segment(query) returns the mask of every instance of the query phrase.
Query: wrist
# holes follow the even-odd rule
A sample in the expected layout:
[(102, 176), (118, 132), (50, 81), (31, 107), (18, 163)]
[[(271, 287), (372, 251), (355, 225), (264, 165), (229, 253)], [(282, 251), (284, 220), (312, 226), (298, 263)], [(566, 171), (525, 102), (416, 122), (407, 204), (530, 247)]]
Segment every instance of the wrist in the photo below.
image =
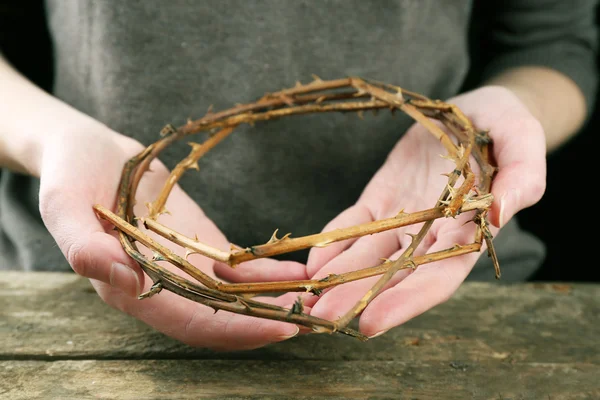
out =
[(94, 120), (39, 88), (22, 76), (0, 57), (0, 85), (3, 89), (0, 93), (0, 168), (5, 168), (21, 173), (39, 177), (44, 150), (48, 142), (56, 139), (59, 135), (78, 125), (87, 125)]
[(501, 86), (509, 90), (517, 96), (535, 118), (541, 123), (544, 129), (548, 151), (554, 150), (575, 135), (581, 128), (586, 118), (586, 103), (584, 95), (577, 85), (569, 78), (559, 72), (547, 68), (532, 66), (528, 67), (520, 67), (509, 70), (491, 79), (487, 84)]

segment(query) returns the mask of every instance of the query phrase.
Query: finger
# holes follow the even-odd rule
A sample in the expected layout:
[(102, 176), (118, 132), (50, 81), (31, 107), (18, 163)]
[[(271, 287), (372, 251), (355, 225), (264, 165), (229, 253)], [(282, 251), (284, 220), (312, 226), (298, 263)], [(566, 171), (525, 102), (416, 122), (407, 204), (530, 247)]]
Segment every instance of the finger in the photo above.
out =
[[(151, 298), (140, 300), (132, 299), (121, 292), (99, 281), (91, 281), (100, 296), (106, 303), (142, 321), (165, 334), (191, 346), (223, 351), (254, 349), (272, 343), (288, 339), (296, 335), (300, 330), (293, 324), (242, 315), (224, 311), (219, 311), (215, 313), (213, 309), (181, 297), (165, 290)], [(254, 299), (267, 303), (280, 305), (285, 300), (269, 297), (258, 297)]]
[(538, 202), (543, 195), (546, 185), (546, 164), (545, 141), (542, 128), (536, 120), (531, 118), (522, 121), (516, 126), (520, 129), (516, 134), (500, 133), (494, 136), (494, 149), (498, 163), (498, 173), (494, 180), (492, 191), (495, 198), (490, 215), (490, 221), (494, 226), (501, 227), (517, 212)]
[(292, 261), (280, 261), (266, 258), (264, 259), (258, 259), (242, 263), (234, 268), (224, 263), (216, 263), (214, 267), (214, 271), (219, 278), (232, 282), (242, 283), (255, 282), (267, 282), (291, 280), (303, 280), (308, 279), (305, 265), (301, 263)]
[[(397, 250), (399, 246), (396, 232), (388, 231), (371, 236), (361, 238), (352, 246), (319, 270), (313, 279), (321, 279), (331, 274), (340, 274), (380, 264), (383, 258), (387, 258)], [(311, 315), (330, 320), (337, 319), (347, 312), (350, 308), (360, 300), (380, 277), (377, 276), (346, 283), (329, 289), (324, 292), (313, 306)]]
[(84, 196), (75, 198), (61, 189), (42, 188), (43, 195), (40, 200), (40, 210), (45, 224), (73, 270), (78, 274), (85, 277), (98, 280), (116, 287), (131, 296), (137, 296), (143, 286), (144, 276), (140, 268), (124, 251), (119, 241), (116, 237), (106, 233), (102, 224), (93, 211), (93, 202), (88, 200)]
[[(379, 294), (365, 309), (360, 319), (360, 331), (370, 337), (386, 331), (407, 321), (412, 318), (449, 299), (464, 280), (474, 265), (481, 253), (471, 253), (461, 256), (456, 256), (428, 264), (421, 265), (413, 272), (408, 274), (393, 286)], [(429, 253), (448, 249), (458, 243), (468, 243), (472, 241), (474, 228), (456, 226), (456, 222), (451, 224), (443, 224), (437, 233), (438, 240), (428, 249)]]
[[(494, 196), (494, 201), (490, 210), (489, 219), (494, 226), (501, 227), (514, 215), (519, 211), (534, 204), (541, 199), (545, 191), (546, 185), (546, 144), (544, 132), (541, 125), (524, 106), (518, 106), (503, 111), (499, 110), (495, 113), (482, 113), (471, 116), (475, 125), (483, 129), (490, 127), (490, 134), (493, 140), (493, 150), (498, 169), (492, 185), (492, 192)], [(461, 97), (457, 97), (456, 104), (460, 107), (462, 103)], [(490, 105), (481, 105), (481, 109), (488, 109)], [(493, 95), (487, 101), (493, 101)], [(506, 118), (506, 114), (510, 114), (510, 118)]]
[[(333, 243), (325, 247), (321, 248), (314, 247), (310, 250), (307, 265), (307, 270), (308, 276), (312, 276), (316, 274), (318, 270), (335, 257), (354, 244), (358, 238), (354, 238)], [(322, 232), (329, 232), (338, 229), (352, 226), (373, 221), (373, 217), (368, 207), (363, 204), (357, 204), (348, 208), (327, 224)]]

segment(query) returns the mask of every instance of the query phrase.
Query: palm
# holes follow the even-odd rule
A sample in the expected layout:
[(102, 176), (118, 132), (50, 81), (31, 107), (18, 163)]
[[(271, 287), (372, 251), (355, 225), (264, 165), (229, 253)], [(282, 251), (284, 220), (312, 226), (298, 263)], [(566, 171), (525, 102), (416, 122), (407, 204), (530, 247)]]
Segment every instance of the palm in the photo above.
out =
[[(215, 315), (213, 310), (166, 291), (157, 296), (141, 301), (108, 283), (114, 279), (109, 273), (113, 261), (128, 265), (137, 272), (140, 287), (135, 290), (136, 280), (129, 274), (127, 287), (136, 292), (149, 289), (153, 282), (145, 281), (141, 269), (124, 253), (113, 227), (95, 217), (92, 206), (97, 203), (113, 208), (122, 167), (128, 159), (140, 152), (143, 148), (139, 143), (111, 132), (87, 133), (83, 135), (76, 134), (54, 144), (58, 148), (49, 150), (42, 169), (40, 201), (44, 221), (76, 272), (89, 278), (100, 296), (106, 303), (135, 317), (163, 332), (190, 345), (220, 349), (242, 349), (258, 347), (294, 334), (297, 330), (293, 325), (221, 312)], [(171, 215), (160, 215), (159, 220), (179, 232), (192, 237), (197, 234), (199, 239), (220, 249), (228, 249), (229, 243), (216, 226), (205, 216), (200, 208), (179, 186), (175, 186), (166, 205)], [(236, 270), (199, 255), (191, 255), (188, 259), (198, 268), (214, 278), (220, 277), (237, 281), (279, 279), (302, 279), (306, 277), (305, 267), (297, 263), (287, 262), (278, 267), (277, 261), (267, 259), (251, 262)], [(145, 203), (154, 200), (168, 177), (168, 171), (160, 161), (154, 161), (149, 172), (141, 179), (136, 198), (135, 215), (146, 215)], [(186, 252), (150, 232), (146, 232), (181, 256)], [(262, 299), (282, 305), (289, 301), (287, 297)], [(166, 266), (174, 272), (182, 274), (171, 266)], [(71, 146), (76, 151), (69, 151), (64, 146)]]
[[(491, 220), (494, 225), (500, 225), (499, 202), (505, 193), (518, 191), (517, 201), (506, 210), (508, 218), (518, 210), (539, 201), (545, 184), (545, 152), (543, 131), (516, 97), (504, 89), (491, 87), (466, 94), (452, 101), (468, 114), (480, 128), (489, 128), (495, 143), (494, 152), (499, 168), (492, 190), (496, 198), (491, 210)], [(447, 181), (443, 174), (451, 171), (455, 165), (440, 156), (444, 151), (440, 144), (419, 125), (414, 125), (396, 145), (383, 165), (367, 186), (355, 205), (343, 212), (324, 229), (329, 230), (393, 216), (403, 209), (407, 212), (417, 211), (434, 206)], [(360, 329), (364, 334), (371, 336), (397, 325), (448, 299), (467, 276), (480, 254), (470, 254), (423, 265), (413, 272), (406, 270), (398, 272), (363, 312), (360, 318)], [(412, 241), (406, 233), (417, 233), (418, 225), (338, 243), (325, 249), (313, 249), (309, 257), (307, 273), (314, 279), (379, 264), (382, 258), (396, 259)], [(369, 290), (379, 277), (374, 277), (333, 288), (318, 298), (306, 298), (307, 305), (312, 306), (311, 315), (329, 319), (338, 319)], [(465, 223), (473, 216), (466, 214), (458, 217), (437, 220), (417, 250), (417, 255), (445, 249), (457, 244), (465, 244), (473, 241), (474, 226)], [(531, 149), (528, 153), (523, 153), (523, 148)]]

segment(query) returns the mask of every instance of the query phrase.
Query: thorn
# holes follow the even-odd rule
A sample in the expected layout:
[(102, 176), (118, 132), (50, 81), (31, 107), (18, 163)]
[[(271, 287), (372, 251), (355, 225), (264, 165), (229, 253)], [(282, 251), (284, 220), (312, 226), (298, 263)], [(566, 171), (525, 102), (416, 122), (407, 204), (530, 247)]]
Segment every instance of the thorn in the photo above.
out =
[(230, 252), (244, 251), (243, 250), (245, 249), (241, 247), (232, 243), (230, 243)]
[(194, 254), (198, 254), (198, 252), (193, 250), (193, 249), (186, 248), (186, 252), (184, 256), (185, 257), (183, 258), (187, 260), (190, 255)]
[(277, 227), (273, 233), (271, 237), (268, 241), (267, 244), (277, 242), (279, 240), (276, 235), (277, 235), (278, 229)]
[(413, 241), (416, 239), (417, 235), (418, 234), (408, 233), (407, 231), (406, 235), (410, 236)]
[(322, 96), (318, 98), (315, 101), (316, 104), (320, 104), (321, 103), (325, 100), (326, 100), (326, 96)]
[(322, 248), (323, 248), (333, 243), (331, 240), (327, 240), (320, 242), (313, 245), (313, 247)]
[(440, 154), (439, 156), (442, 158), (449, 160), (455, 163), (457, 162), (457, 158), (451, 155), (447, 154)]
[(357, 88), (356, 93), (353, 94), (354, 97), (359, 97), (367, 93), (364, 89), (358, 89)]
[(408, 264), (409, 268), (411, 268), (413, 271), (416, 270), (417, 266), (415, 262), (412, 260), (407, 260), (406, 263)]
[(164, 256), (159, 253), (153, 250), (152, 261), (165, 261), (167, 260)]
[(312, 78), (313, 76), (314, 82), (323, 82), (323, 81), (320, 77), (315, 74), (311, 74)]
[(361, 110), (357, 112), (357, 116), (362, 120), (364, 120), (364, 112), (365, 111)]
[(446, 187), (448, 190), (450, 195), (449, 198), (453, 198), (456, 195), (457, 189), (456, 189), (448, 184), (447, 183)]
[(199, 171), (199, 165), (197, 161), (187, 166), (187, 169), (193, 169)]
[(383, 261), (383, 264), (386, 264), (394, 262), (390, 259), (386, 258), (381, 258), (379, 259)]
[(209, 106), (206, 112), (205, 116), (207, 116), (213, 113), (212, 111), (213, 109), (213, 104), (209, 105)]
[(188, 142), (188, 145), (192, 147), (192, 151), (195, 151), (203, 147), (204, 146), (200, 143), (192, 142)]
[(289, 233), (285, 234), (282, 238), (277, 238), (278, 229), (276, 229), (269, 240), (266, 244), (271, 244), (279, 242), (284, 240), (290, 237), (291, 235), (291, 233)]
[(162, 128), (160, 132), (160, 136), (163, 137), (164, 137), (168, 136), (177, 132), (177, 130), (172, 124), (168, 124)]
[(281, 100), (290, 107), (295, 105), (293, 98), (287, 95), (282, 95), (284, 94), (280, 95)]
[(291, 308), (288, 313), (288, 316), (291, 316), (293, 314), (302, 314), (304, 310), (304, 308), (303, 301), (301, 296), (298, 296), (297, 300), (296, 300)]
[(339, 275), (331, 273), (325, 277), (319, 280), (318, 282), (327, 282), (331, 280), (332, 279), (336, 278)]
[(140, 300), (144, 299), (149, 298), (161, 292), (163, 288), (162, 283), (159, 281), (154, 284), (150, 289), (150, 290), (146, 292), (139, 295), (138, 298)]
[(295, 86), (296, 87), (301, 87), (303, 86), (301, 82), (300, 81), (296, 81)]
[(403, 95), (402, 90), (398, 88), (397, 90), (396, 97), (402, 101), (404, 101), (404, 99)]
[(395, 218), (400, 218), (404, 216), (405, 215), (406, 215), (408, 214), (404, 212), (404, 208), (403, 208), (396, 214)]

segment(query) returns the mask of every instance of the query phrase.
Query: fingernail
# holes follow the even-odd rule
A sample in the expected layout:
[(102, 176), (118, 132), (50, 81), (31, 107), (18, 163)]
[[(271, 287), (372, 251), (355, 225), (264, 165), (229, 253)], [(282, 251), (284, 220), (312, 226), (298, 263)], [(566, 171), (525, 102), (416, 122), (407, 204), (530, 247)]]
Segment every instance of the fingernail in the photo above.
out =
[(383, 330), (378, 332), (371, 336), (369, 336), (369, 339), (372, 339), (382, 335), (388, 332), (389, 329), (385, 329), (387, 330)]
[(288, 335), (284, 335), (277, 337), (277, 340), (280, 341), (286, 340), (294, 337), (299, 334), (299, 329), (297, 326), (295, 330), (293, 333), (293, 334)]
[(512, 189), (507, 192), (503, 194), (500, 200), (500, 204), (499, 223), (500, 227), (504, 226), (504, 225), (512, 215), (509, 215), (508, 211), (514, 209), (516, 204), (518, 204), (518, 197), (521, 195), (517, 189)]
[(139, 294), (140, 290), (140, 284), (138, 276), (131, 268), (123, 264), (115, 262), (111, 266), (110, 276), (109, 277), (110, 285), (121, 290), (131, 296), (135, 297)]

